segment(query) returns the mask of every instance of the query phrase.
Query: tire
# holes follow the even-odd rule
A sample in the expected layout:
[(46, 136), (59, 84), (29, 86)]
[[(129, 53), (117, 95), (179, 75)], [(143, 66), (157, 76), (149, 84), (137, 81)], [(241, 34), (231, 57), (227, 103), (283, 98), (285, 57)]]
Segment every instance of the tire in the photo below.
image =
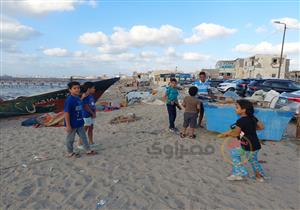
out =
[(228, 88), (226, 91), (226, 92), (229, 91), (233, 91), (234, 93), (235, 89), (236, 88), (230, 87), (232, 88)]

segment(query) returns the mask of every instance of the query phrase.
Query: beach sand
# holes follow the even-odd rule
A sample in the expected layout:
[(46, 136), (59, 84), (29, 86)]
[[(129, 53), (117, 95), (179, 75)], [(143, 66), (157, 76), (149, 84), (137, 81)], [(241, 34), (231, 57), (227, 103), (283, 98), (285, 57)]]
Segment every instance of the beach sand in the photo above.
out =
[[(167, 112), (164, 106), (146, 105), (135, 105), (111, 112), (98, 112), (94, 134), (99, 154), (94, 156), (87, 156), (81, 150), (82, 158), (64, 158), (65, 148), (64, 144), (65, 134), (64, 128), (42, 128), (22, 127), (20, 124), (23, 118), (6, 119), (0, 121), (1, 144), (1, 186), (0, 209), (96, 209), (96, 203), (102, 200), (106, 201), (102, 209), (249, 209), (299, 209), (299, 143), (290, 137), (295, 131), (295, 125), (291, 124), (288, 129), (288, 134), (282, 142), (275, 142), (265, 141), (259, 159), (266, 162), (262, 164), (266, 173), (272, 179), (262, 183), (257, 182), (249, 178), (245, 181), (232, 182), (225, 180), (230, 172), (230, 165), (224, 162), (221, 152), (221, 144), (223, 140), (217, 138), (216, 134), (203, 129), (197, 129), (197, 137), (194, 141), (186, 137), (183, 141), (176, 135), (169, 132)], [(212, 154), (186, 154), (181, 157), (175, 154), (175, 147), (182, 144), (186, 149), (190, 149), (192, 145), (200, 145), (203, 150), (210, 144)], [(141, 119), (134, 122), (113, 125), (109, 123), (112, 118), (127, 113), (134, 113)], [(176, 124), (181, 128), (183, 112), (179, 110)], [(160, 154), (152, 154), (155, 150), (162, 150)]]

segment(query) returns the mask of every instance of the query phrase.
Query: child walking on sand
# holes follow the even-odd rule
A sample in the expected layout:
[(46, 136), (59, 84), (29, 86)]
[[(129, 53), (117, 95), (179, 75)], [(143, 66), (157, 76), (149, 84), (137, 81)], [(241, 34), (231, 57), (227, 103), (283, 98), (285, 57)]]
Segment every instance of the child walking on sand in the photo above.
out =
[(250, 101), (242, 99), (237, 101), (236, 106), (236, 113), (242, 117), (236, 121), (236, 125), (232, 133), (231, 131), (223, 133), (221, 137), (232, 136), (237, 137), (240, 142), (241, 149), (235, 148), (230, 151), (232, 160), (232, 174), (226, 178), (231, 181), (238, 180), (243, 180), (243, 177), (247, 176), (248, 172), (245, 166), (241, 162), (241, 152), (245, 153), (248, 158), (254, 172), (254, 175), (257, 181), (263, 182), (265, 175), (262, 167), (258, 160), (258, 153), (261, 148), (261, 145), (257, 136), (256, 130), (260, 130), (264, 129), (264, 125), (254, 116), (254, 109), (252, 104)]
[(178, 97), (179, 94), (177, 89), (176, 88), (177, 84), (177, 80), (174, 78), (173, 77), (170, 81), (169, 88), (168, 86), (165, 94), (164, 97), (165, 101), (166, 99), (166, 104), (168, 112), (169, 118), (169, 130), (172, 132), (176, 132), (177, 130), (177, 128), (175, 128), (176, 112), (176, 107), (179, 106), (177, 97)]
[[(84, 92), (81, 98), (82, 99), (83, 111), (84, 128), (87, 133), (88, 137), (88, 142), (90, 146), (94, 146), (93, 135), (94, 120), (96, 117), (96, 111), (95, 100), (93, 96), (93, 95), (95, 92), (95, 86), (93, 82), (85, 82), (83, 86), (83, 92)], [(80, 138), (78, 143), (78, 147), (79, 149), (83, 149), (82, 142), (81, 138)]]
[(83, 127), (84, 123), (82, 116), (82, 105), (81, 101), (79, 97), (80, 91), (80, 84), (77, 82), (73, 81), (68, 84), (68, 86), (70, 94), (65, 101), (64, 108), (65, 120), (65, 124), (66, 128), (65, 129), (67, 133), (66, 140), (66, 145), (68, 153), (65, 155), (68, 157), (80, 157), (80, 154), (76, 153), (74, 153), (73, 148), (75, 137), (76, 132), (80, 137), (82, 140), (84, 149), (86, 150), (86, 154), (89, 155), (93, 155), (97, 153), (91, 149), (90, 151), (90, 147), (87, 141), (87, 137)]
[(189, 95), (191, 96), (186, 96), (184, 99), (182, 104), (185, 109), (184, 115), (184, 119), (183, 128), (180, 134), (181, 139), (182, 138), (186, 137), (186, 131), (189, 126), (189, 138), (194, 139), (196, 138), (196, 134), (195, 136), (194, 131), (197, 126), (197, 122), (198, 114), (200, 110), (200, 106), (201, 102), (194, 96), (196, 96), (198, 92), (198, 88), (194, 86), (193, 86), (189, 88)]

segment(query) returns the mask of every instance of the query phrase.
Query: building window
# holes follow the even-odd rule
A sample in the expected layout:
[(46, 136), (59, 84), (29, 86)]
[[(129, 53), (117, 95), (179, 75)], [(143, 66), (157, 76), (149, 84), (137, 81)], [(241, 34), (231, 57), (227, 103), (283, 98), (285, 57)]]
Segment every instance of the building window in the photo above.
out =
[(272, 74), (272, 78), (275, 78), (276, 76), (276, 74)]
[(278, 63), (278, 59), (277, 58), (273, 58), (272, 60), (272, 64), (277, 64)]
[(226, 76), (231, 76), (231, 73), (226, 73)]

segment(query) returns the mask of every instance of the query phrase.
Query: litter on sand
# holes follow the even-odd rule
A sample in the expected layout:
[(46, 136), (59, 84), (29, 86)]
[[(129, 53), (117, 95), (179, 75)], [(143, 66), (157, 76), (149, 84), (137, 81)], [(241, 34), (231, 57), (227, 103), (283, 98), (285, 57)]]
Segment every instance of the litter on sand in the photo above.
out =
[(110, 124), (112, 124), (127, 123), (137, 121), (138, 119), (134, 113), (127, 113), (129, 114), (119, 116), (114, 118), (110, 121)]
[(106, 204), (106, 200), (101, 199), (96, 205), (96, 209), (99, 209)]

